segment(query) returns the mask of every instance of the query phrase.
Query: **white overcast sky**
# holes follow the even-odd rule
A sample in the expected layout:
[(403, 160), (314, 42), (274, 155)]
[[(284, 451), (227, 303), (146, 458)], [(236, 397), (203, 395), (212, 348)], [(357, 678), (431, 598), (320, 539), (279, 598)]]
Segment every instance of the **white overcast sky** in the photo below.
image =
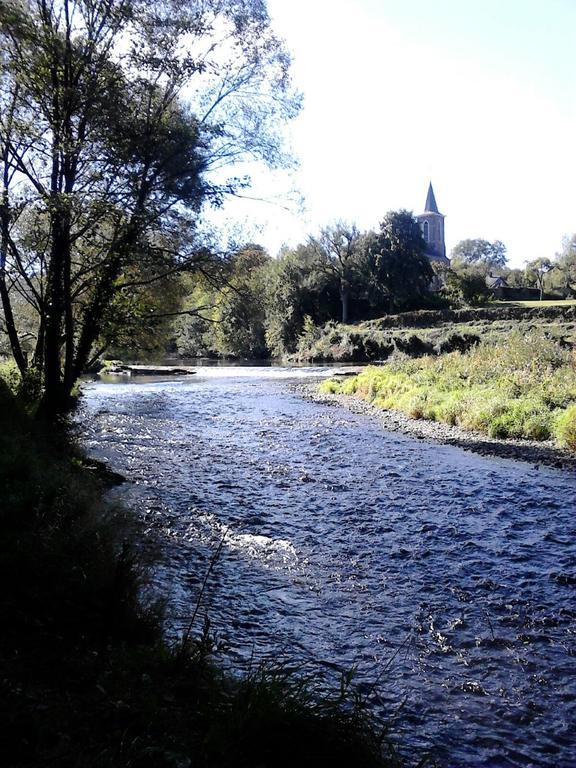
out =
[(275, 203), (231, 201), (223, 212), (225, 219), (247, 225), (247, 235), (267, 246), (273, 256), (283, 243), (294, 245), (322, 226), (341, 217), (365, 229), (375, 227), (388, 210), (406, 208), (418, 214), (423, 209), (428, 183), (432, 179), (439, 208), (446, 216), (446, 237), (449, 251), (461, 238), (501, 239), (507, 246), (511, 265), (520, 266), (526, 259), (552, 255), (561, 248), (562, 237), (576, 230), (576, 0), (267, 0), (274, 26), (293, 55), (293, 77), (305, 100), (302, 113), (289, 129), (289, 137), (300, 166), (292, 178), (256, 174), (254, 194), (274, 201), (292, 184), (304, 197), (304, 210), (288, 212)]

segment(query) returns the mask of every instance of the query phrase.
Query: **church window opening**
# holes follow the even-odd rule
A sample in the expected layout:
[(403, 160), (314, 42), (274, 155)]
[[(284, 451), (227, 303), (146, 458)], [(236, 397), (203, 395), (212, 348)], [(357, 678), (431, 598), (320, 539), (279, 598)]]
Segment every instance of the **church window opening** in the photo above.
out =
[(429, 243), (429, 224), (426, 220), (423, 225), (423, 232), (424, 240)]

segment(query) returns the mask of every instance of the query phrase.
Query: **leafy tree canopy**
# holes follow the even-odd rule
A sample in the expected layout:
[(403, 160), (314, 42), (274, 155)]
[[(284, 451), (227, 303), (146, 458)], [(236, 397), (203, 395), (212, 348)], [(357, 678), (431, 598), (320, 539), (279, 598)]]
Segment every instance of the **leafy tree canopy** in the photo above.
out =
[(542, 300), (544, 296), (546, 275), (552, 271), (555, 267), (555, 265), (549, 258), (541, 257), (526, 263), (525, 275), (528, 283), (538, 288), (540, 293), (540, 300)]
[(459, 242), (452, 251), (451, 256), (455, 268), (462, 264), (475, 264), (482, 265), (488, 268), (493, 268), (504, 267), (507, 261), (506, 246), (499, 240), (492, 242), (482, 239), (466, 239)]
[[(256, 158), (277, 167), (285, 162), (278, 125), (298, 111), (299, 100), (290, 87), (288, 54), (272, 32), (263, 0), (160, 0), (154, 3), (142, 0), (0, 0), (0, 289), (6, 334), (22, 376), (36, 376), (44, 392), (43, 407), (49, 413), (65, 408), (76, 378), (114, 338), (114, 325), (133, 311), (144, 319), (153, 293), (150, 286), (185, 270), (211, 270), (215, 264), (198, 231), (203, 204), (220, 205), (225, 195), (237, 191), (248, 182), (225, 169)], [(24, 299), (36, 315), (32, 349), (29, 353), (14, 305), (16, 296)], [(27, 319), (26, 336), (29, 346), (30, 324)]]
[(576, 234), (571, 236), (564, 238), (562, 251), (557, 255), (554, 263), (556, 268), (550, 275), (551, 288), (558, 290), (566, 297), (576, 296)]
[(420, 227), (411, 212), (404, 210), (388, 212), (381, 224), (379, 233), (370, 233), (364, 238), (363, 245), (365, 263), (370, 279), (370, 285), (373, 291), (388, 299), (390, 311), (417, 305), (429, 292), (430, 285), (434, 277), (434, 272), (428, 259), (425, 255), (425, 244)]
[(317, 256), (319, 267), (338, 281), (341, 305), (341, 319), (343, 323), (347, 323), (349, 318), (349, 304), (351, 292), (358, 278), (360, 262), (360, 253), (358, 247), (361, 234), (355, 225), (340, 220), (333, 224), (323, 228), (318, 238), (310, 238), (310, 244)]

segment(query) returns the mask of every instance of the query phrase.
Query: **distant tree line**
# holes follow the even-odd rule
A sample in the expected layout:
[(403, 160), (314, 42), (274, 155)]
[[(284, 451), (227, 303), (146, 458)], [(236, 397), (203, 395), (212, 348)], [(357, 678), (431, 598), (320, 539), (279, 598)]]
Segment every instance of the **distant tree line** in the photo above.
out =
[(435, 273), (425, 254), (425, 245), (419, 225), (410, 212), (402, 210), (386, 214), (378, 231), (360, 232), (355, 225), (340, 221), (324, 228), (316, 235), (294, 248), (284, 248), (276, 259), (271, 259), (262, 247), (252, 244), (240, 249), (225, 263), (222, 283), (197, 275), (187, 278), (187, 294), (185, 304), (191, 314), (180, 316), (174, 325), (174, 342), (176, 350), (183, 355), (216, 355), (246, 357), (280, 356), (294, 352), (305, 327), (322, 325), (331, 320), (338, 320), (344, 323), (366, 319), (384, 314), (434, 305), (435, 300), (429, 289)]
[(576, 295), (576, 235), (566, 240), (562, 251), (554, 260), (540, 259), (528, 263), (525, 269), (512, 269), (507, 266), (506, 248), (503, 242), (472, 239), (462, 241), (452, 250), (450, 267), (428, 261), (420, 227), (410, 211), (388, 212), (377, 231), (362, 232), (353, 224), (342, 221), (335, 222), (294, 248), (283, 248), (277, 258), (271, 258), (260, 245), (250, 244), (238, 249), (228, 258), (220, 261), (220, 276), (196, 274), (181, 279), (178, 288), (184, 311), (171, 326), (165, 326), (163, 342), (180, 355), (252, 358), (276, 357), (296, 353), (302, 339), (314, 334), (318, 328), (333, 320), (344, 324), (415, 309), (476, 306), (486, 303), (494, 295), (488, 278), (503, 277), (512, 289), (536, 289), (537, 295), (551, 293), (560, 297)]

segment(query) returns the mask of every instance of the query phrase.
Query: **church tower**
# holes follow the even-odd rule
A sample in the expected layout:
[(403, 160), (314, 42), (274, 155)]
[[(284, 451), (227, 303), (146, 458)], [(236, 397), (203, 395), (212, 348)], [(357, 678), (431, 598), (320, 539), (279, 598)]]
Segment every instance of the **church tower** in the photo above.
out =
[(446, 250), (444, 234), (444, 222), (445, 216), (439, 212), (431, 181), (430, 183), (426, 200), (424, 213), (416, 216), (416, 219), (420, 225), (426, 245), (426, 249), (425, 253), (429, 260), (449, 265), (450, 261), (446, 255)]

